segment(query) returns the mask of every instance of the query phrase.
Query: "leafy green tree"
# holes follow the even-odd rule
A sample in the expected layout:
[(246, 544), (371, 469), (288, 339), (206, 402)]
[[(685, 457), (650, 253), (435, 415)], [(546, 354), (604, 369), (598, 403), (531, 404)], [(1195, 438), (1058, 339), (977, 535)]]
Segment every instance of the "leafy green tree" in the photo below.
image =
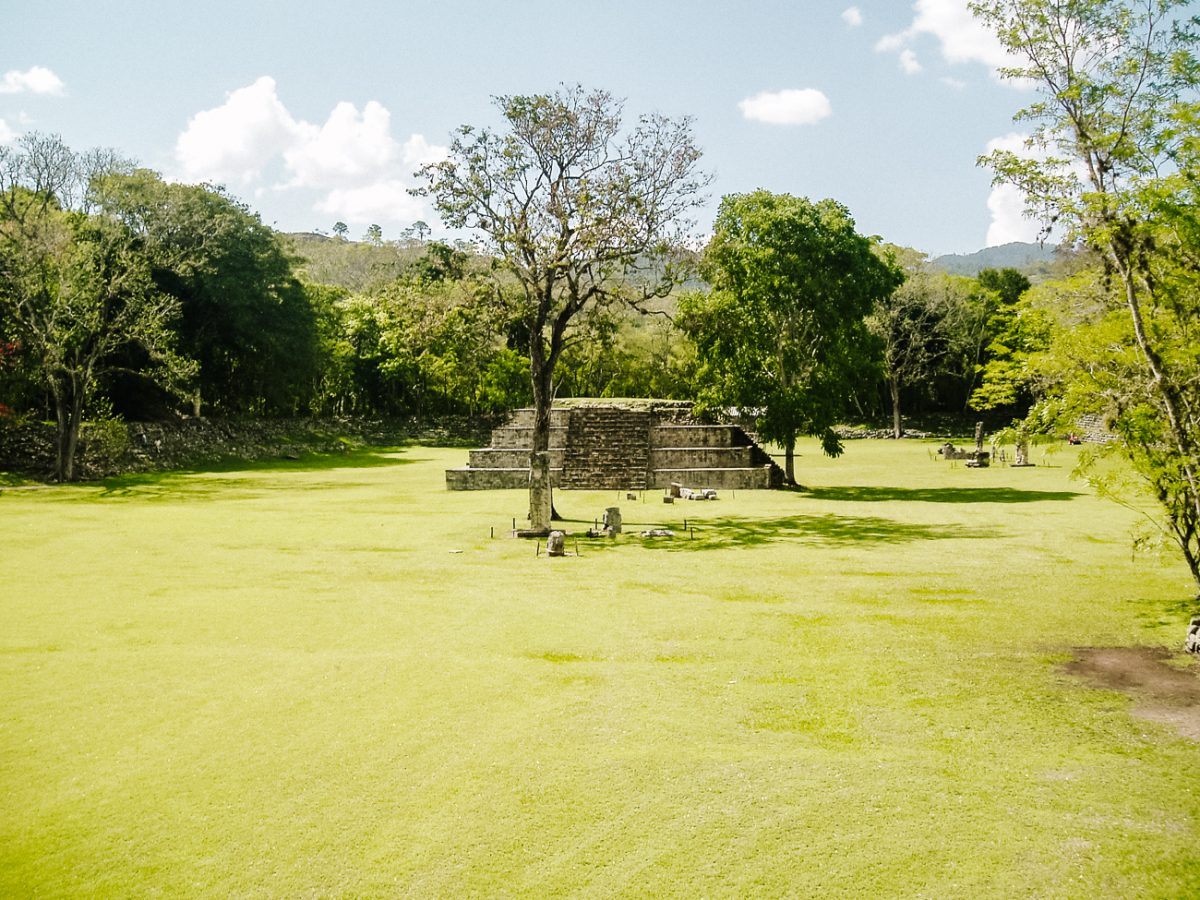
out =
[(982, 319), (971, 282), (967, 279), (932, 270), (924, 253), (907, 248), (887, 247), (881, 252), (889, 262), (900, 267), (904, 274), (904, 282), (886, 296), (877, 301), (867, 320), (868, 327), (882, 345), (882, 369), (891, 404), (893, 437), (903, 437), (902, 398), (906, 389), (918, 384), (930, 389), (935, 375), (951, 372), (956, 361), (970, 352)]
[(156, 289), (138, 240), (122, 223), (106, 216), (63, 208), (64, 200), (79, 202), (96, 173), (88, 161), (71, 152), (59, 139), (34, 136), (0, 156), (0, 343), (18, 348), (27, 373), (51, 395), (57, 429), (55, 476), (60, 481), (74, 481), (76, 453), (82, 421), (105, 375), (127, 365), (125, 353), (134, 347), (139, 351), (138, 374), (165, 386), (177, 387), (194, 373), (194, 367), (176, 353), (173, 326), (179, 311), (178, 302)]
[(1031, 287), (1028, 279), (1014, 270), (986, 270), (979, 272), (980, 285), (991, 291), (993, 296), (993, 311), (988, 324), (990, 337), (980, 368), (980, 383), (972, 393), (969, 405), (976, 410), (1010, 409), (1014, 415), (1024, 416), (1035, 399), (1036, 372), (1031, 363), (1050, 345), (1052, 321), (1043, 305), (1034, 298), (1022, 303)]
[(205, 404), (226, 413), (294, 413), (307, 407), (316, 378), (318, 343), (314, 314), (307, 291), (295, 276), (292, 261), (278, 235), (244, 205), (221, 190), (203, 185), (168, 184), (152, 171), (140, 169), (128, 174), (115, 174), (96, 181), (92, 193), (96, 205), (122, 221), (142, 240), (158, 289), (178, 299), (181, 307), (180, 346), (200, 367), (192, 398), (193, 414), (200, 415)]
[(516, 282), (518, 295), (510, 313), (527, 344), (535, 418), (532, 438), (529, 517), (532, 529), (548, 529), (553, 513), (548, 449), (550, 414), (557, 366), (581, 312), (622, 303), (637, 304), (666, 295), (680, 279), (676, 250), (685, 235), (682, 217), (699, 204), (707, 178), (698, 172), (700, 153), (693, 141), (690, 121), (643, 115), (630, 130), (622, 131), (622, 103), (606, 92), (572, 87), (550, 94), (498, 97), (496, 102), (507, 124), (503, 132), (464, 126), (458, 131), (446, 160), (424, 167), (425, 188), (448, 227), (480, 230), (503, 270)]
[(349, 230), (347, 224), (341, 221), (336, 221), (332, 229), (332, 232), (335, 237), (340, 240), (346, 240)]
[(1042, 96), (1019, 115), (1036, 124), (1030, 143), (1044, 152), (1033, 159), (999, 151), (986, 159), (998, 178), (1023, 188), (1032, 210), (1066, 227), (1100, 256), (1128, 320), (1128, 340), (1137, 364), (1125, 368), (1124, 395), (1113, 396), (1108, 415), (1125, 453), (1150, 486), (1164, 514), (1164, 528), (1181, 548), (1200, 589), (1200, 549), (1195, 525), (1200, 519), (1200, 379), (1196, 359), (1195, 321), (1199, 321), (1195, 278), (1200, 220), (1197, 211), (1197, 92), (1200, 70), (1193, 51), (1198, 38), (1196, 18), (1186, 17), (1187, 0), (1145, 0), (1136, 4), (1114, 0), (996, 0), (971, 4), (974, 11), (1024, 63), (1005, 73), (1034, 81)]
[(833, 428), (843, 414), (853, 388), (874, 378), (878, 363), (877, 348), (863, 321), (875, 304), (901, 284), (902, 272), (875, 254), (871, 240), (859, 234), (846, 208), (831, 200), (818, 201), (759, 191), (724, 197), (719, 209), (713, 236), (705, 250), (701, 270), (713, 290), (707, 295), (693, 294), (681, 302), (681, 321), (696, 342), (701, 363), (701, 403), (710, 407), (734, 406), (757, 411), (759, 433), (784, 447), (786, 478), (794, 484), (794, 448), (798, 434), (818, 435), (827, 454), (837, 457), (843, 448)]

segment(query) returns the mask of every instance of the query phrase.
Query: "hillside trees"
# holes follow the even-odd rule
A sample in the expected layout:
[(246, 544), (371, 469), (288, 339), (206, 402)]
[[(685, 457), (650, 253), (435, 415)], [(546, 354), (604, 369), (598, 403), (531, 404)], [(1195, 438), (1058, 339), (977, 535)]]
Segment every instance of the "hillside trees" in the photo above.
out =
[(704, 252), (701, 270), (712, 288), (709, 294), (692, 294), (681, 303), (681, 322), (696, 342), (701, 363), (701, 403), (711, 408), (730, 406), (757, 411), (757, 427), (763, 436), (784, 446), (786, 479), (794, 484), (794, 448), (798, 434), (819, 435), (825, 453), (836, 457), (842, 446), (834, 431), (854, 387), (873, 380), (878, 364), (877, 348), (864, 323), (874, 304), (894, 291), (903, 280), (901, 271), (875, 254), (871, 240), (857, 233), (847, 209), (832, 200), (818, 201), (760, 191), (723, 198), (712, 237)]
[(530, 524), (534, 530), (548, 529), (552, 516), (548, 444), (556, 368), (583, 312), (616, 304), (638, 305), (669, 292), (679, 280), (675, 251), (685, 237), (685, 215), (698, 204), (707, 179), (698, 169), (700, 153), (693, 140), (690, 120), (653, 115), (641, 116), (629, 130), (623, 130), (623, 104), (607, 92), (575, 86), (547, 94), (497, 97), (495, 102), (505, 121), (504, 132), (462, 126), (452, 143), (448, 160), (424, 167), (425, 187), (448, 227), (475, 229), (487, 237), (487, 247), (517, 286), (510, 314), (527, 339), (531, 391), (535, 410), (530, 469)]
[(1042, 97), (1019, 115), (1036, 125), (1030, 143), (1044, 151), (1038, 159), (998, 151), (986, 159), (998, 178), (1023, 188), (1032, 210), (1069, 227), (1100, 256), (1126, 318), (1128, 349), (1120, 391), (1112, 392), (1106, 413), (1125, 453), (1160, 502), (1164, 529), (1177, 542), (1200, 590), (1200, 367), (1197, 363), (1197, 281), (1200, 228), (1196, 194), (1200, 69), (1194, 54), (1198, 23), (1186, 15), (1186, 0), (1077, 0), (1067, 3), (1048, 0), (996, 0), (971, 4), (974, 11), (1023, 62), (1006, 73), (1034, 81)]

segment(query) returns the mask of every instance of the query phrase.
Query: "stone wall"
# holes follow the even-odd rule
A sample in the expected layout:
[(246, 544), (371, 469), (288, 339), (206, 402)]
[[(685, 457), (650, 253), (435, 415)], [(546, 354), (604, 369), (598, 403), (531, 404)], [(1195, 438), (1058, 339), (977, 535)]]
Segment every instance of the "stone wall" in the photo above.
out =
[[(221, 460), (254, 460), (296, 456), (308, 452), (329, 453), (342, 452), (355, 444), (389, 446), (412, 442), (453, 447), (478, 442), (487, 427), (465, 419), (424, 422), (416, 420), (330, 419), (221, 419), (193, 418), (167, 422), (137, 423), (106, 422), (102, 429), (84, 425), (75, 464), (80, 478), (86, 480), (131, 472), (179, 469)], [(55, 428), (50, 422), (0, 422), (0, 469), (38, 478), (50, 478), (55, 464)]]

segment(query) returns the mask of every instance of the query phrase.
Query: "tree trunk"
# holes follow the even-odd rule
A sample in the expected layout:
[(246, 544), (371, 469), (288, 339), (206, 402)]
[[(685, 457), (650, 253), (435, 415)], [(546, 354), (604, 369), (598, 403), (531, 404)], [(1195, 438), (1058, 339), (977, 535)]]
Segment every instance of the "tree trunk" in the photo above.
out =
[(55, 479), (60, 482), (69, 482), (75, 479), (75, 460), (81, 423), (83, 392), (75, 389), (69, 382), (65, 385), (55, 385), (52, 390), (55, 404), (56, 426), (56, 458)]
[(786, 438), (784, 443), (785, 457), (785, 476), (786, 482), (790, 485), (796, 485), (794, 470), (795, 433)]
[(892, 407), (893, 433), (894, 439), (900, 439), (903, 435), (902, 419), (900, 401), (900, 389), (899, 380), (895, 378), (889, 378), (888, 383)]
[(531, 442), (529, 488), (529, 521), (532, 531), (550, 530), (553, 514), (553, 509), (549, 446), (552, 396), (550, 376), (543, 361), (537, 353), (531, 355), (531, 370), (534, 401), (534, 421)]

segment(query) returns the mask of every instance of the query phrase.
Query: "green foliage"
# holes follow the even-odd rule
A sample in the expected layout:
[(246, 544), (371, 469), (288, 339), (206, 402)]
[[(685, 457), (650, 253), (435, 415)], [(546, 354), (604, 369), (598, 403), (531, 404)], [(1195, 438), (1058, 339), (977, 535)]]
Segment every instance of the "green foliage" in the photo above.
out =
[(496, 414), (529, 401), (528, 370), (518, 379), (512, 367), (527, 358), (506, 346), (508, 313), (493, 284), (466, 253), (438, 244), (429, 244), (427, 255), (411, 264), (402, 277), (376, 290), (354, 294), (332, 288), (321, 288), (321, 326), (326, 372), (321, 389), (322, 407), (340, 412)]
[(330, 285), (353, 291), (365, 291), (376, 290), (402, 276), (411, 265), (426, 253), (425, 244), (412, 241), (384, 242), (378, 246), (367, 242), (353, 241), (314, 234), (292, 233), (278, 236), (292, 259), (297, 275), (305, 281)]
[[(1045, 306), (1047, 296), (1069, 288), (1058, 282), (1038, 287), (1031, 294), (1028, 280), (1013, 270), (984, 270), (979, 277), (980, 284), (993, 293), (993, 312), (988, 325), (990, 337), (980, 370), (980, 383), (971, 396), (971, 407), (978, 410), (1009, 409), (1015, 415), (1024, 416), (1034, 399), (1035, 373), (1030, 364), (1035, 355), (1047, 349), (1051, 338), (1052, 322)], [(1088, 282), (1091, 276), (1085, 276), (1079, 281)]]
[[(1163, 528), (1176, 540), (1200, 589), (1200, 382), (1197, 358), (1195, 290), (1200, 229), (1196, 209), (1199, 67), (1193, 51), (1200, 36), (1200, 20), (1183, 15), (1189, 4), (1183, 0), (1155, 0), (1134, 4), (1112, 0), (1079, 0), (1067, 4), (1044, 0), (1001, 0), (971, 5), (1010, 50), (1029, 64), (1007, 70), (1009, 75), (1033, 80), (1042, 95), (1019, 116), (1037, 124), (1029, 143), (1042, 154), (1028, 157), (998, 151), (985, 159), (1001, 179), (1024, 189), (1029, 207), (1096, 251), (1128, 320), (1128, 332), (1117, 343), (1086, 346), (1067, 338), (1053, 352), (1079, 380), (1105, 382), (1106, 413), (1123, 449), (1159, 501)], [(1110, 316), (1089, 319), (1089, 330), (1118, 328)], [(1093, 360), (1077, 360), (1079, 350), (1095, 353)]]
[(867, 319), (867, 326), (882, 346), (882, 371), (890, 396), (893, 418), (893, 434), (897, 439), (903, 435), (901, 400), (904, 390), (916, 387), (933, 394), (935, 377), (944, 374), (959, 378), (972, 370), (986, 330), (987, 307), (980, 297), (977, 283), (933, 269), (925, 255), (911, 249), (886, 246), (880, 252), (885, 261), (902, 269), (905, 281), (876, 303)]
[(758, 411), (758, 428), (766, 439), (781, 443), (788, 452), (787, 476), (793, 478), (791, 449), (798, 434), (820, 435), (825, 452), (836, 456), (843, 449), (834, 429), (855, 386), (871, 381), (877, 369), (877, 349), (863, 322), (875, 302), (899, 286), (903, 275), (873, 252), (871, 241), (857, 233), (847, 210), (832, 200), (817, 201), (760, 191), (724, 197), (702, 263), (702, 272), (712, 288), (711, 294), (690, 294), (680, 304), (681, 323), (695, 341), (700, 359), (701, 404), (711, 408), (733, 406)]
[(530, 489), (530, 527), (548, 529), (552, 512), (548, 450), (551, 406), (559, 361), (580, 324), (594, 311), (620, 304), (639, 305), (667, 295), (684, 277), (679, 266), (689, 260), (681, 251), (688, 225), (684, 217), (701, 202), (700, 192), (709, 180), (699, 169), (700, 150), (694, 144), (690, 121), (649, 114), (623, 130), (623, 104), (607, 92), (574, 86), (549, 94), (497, 97), (495, 102), (506, 123), (503, 133), (464, 125), (455, 136), (446, 160), (424, 167), (425, 188), (448, 227), (473, 229), (485, 235), (486, 246), (516, 288), (508, 297), (511, 321), (519, 328), (528, 359), (534, 409)]
[(75, 477), (75, 456), (83, 417), (106, 375), (135, 363), (137, 374), (176, 391), (195, 374), (194, 364), (177, 353), (174, 327), (180, 312), (178, 301), (157, 289), (139, 240), (122, 222), (108, 216), (63, 208), (65, 200), (81, 196), (81, 179), (93, 184), (102, 173), (56, 140), (32, 136), (0, 156), (0, 324), (0, 344), (13, 349), (22, 373), (51, 397), (57, 426), (56, 478), (67, 482)]
[(178, 300), (182, 313), (179, 331), (182, 349), (199, 363), (193, 411), (200, 413), (202, 402), (226, 413), (294, 413), (306, 407), (316, 376), (316, 328), (311, 307), (278, 235), (244, 205), (217, 188), (201, 185), (167, 184), (155, 173), (142, 169), (128, 175), (114, 175), (97, 181), (92, 192), (99, 206), (120, 219), (141, 238), (151, 263), (156, 287)]

